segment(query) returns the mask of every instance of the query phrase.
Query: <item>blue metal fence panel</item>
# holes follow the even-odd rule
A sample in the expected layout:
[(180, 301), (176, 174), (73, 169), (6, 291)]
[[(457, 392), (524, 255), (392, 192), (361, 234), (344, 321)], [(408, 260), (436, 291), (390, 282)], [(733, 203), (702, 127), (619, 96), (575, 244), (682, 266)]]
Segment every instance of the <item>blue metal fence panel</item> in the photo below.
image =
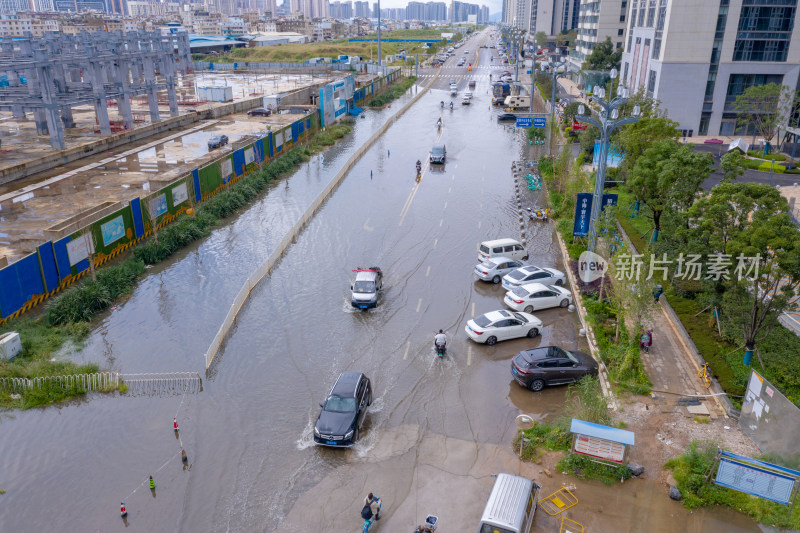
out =
[(244, 174), (245, 164), (244, 149), (239, 149), (233, 152), (233, 160), (234, 172), (237, 176)]
[(48, 241), (38, 247), (39, 258), (46, 291), (48, 292), (57, 288), (59, 283), (58, 268), (56, 262), (52, 241)]
[(53, 243), (53, 249), (54, 249), (59, 276), (59, 280), (62, 281), (70, 275), (71, 275), (71, 268), (68, 254), (66, 246), (71, 239), (72, 238), (68, 236)]
[(262, 163), (264, 160), (264, 144), (262, 138), (253, 143), (254, 155), (256, 163)]
[(201, 185), (199, 179), (199, 169), (195, 168), (192, 172), (194, 186), (195, 198), (196, 204), (202, 200), (202, 196)]
[(134, 227), (135, 238), (141, 238), (144, 234), (144, 230), (142, 214), (142, 209), (140, 200), (138, 197), (131, 200), (130, 205)]
[(305, 122), (305, 126), (306, 130), (310, 130), (311, 128), (311, 118), (307, 118)]
[(273, 134), (271, 131), (268, 136), (269, 154), (270, 158), (274, 157), (274, 149)]
[(298, 131), (299, 129), (299, 124), (296, 122), (291, 124), (292, 140), (293, 142), (297, 142), (299, 133)]
[(39, 262), (38, 254), (32, 254), (0, 270), (0, 314), (4, 319), (22, 308), (25, 303), (35, 295), (44, 293), (44, 289)]

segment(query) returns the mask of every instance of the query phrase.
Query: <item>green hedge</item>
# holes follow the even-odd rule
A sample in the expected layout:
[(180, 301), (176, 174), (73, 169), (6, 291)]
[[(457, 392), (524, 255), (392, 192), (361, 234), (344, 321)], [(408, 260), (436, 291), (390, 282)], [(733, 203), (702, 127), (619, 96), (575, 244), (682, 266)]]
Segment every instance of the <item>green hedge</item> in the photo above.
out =
[(783, 173), (786, 169), (784, 165), (774, 164), (768, 161), (764, 161), (759, 165), (758, 170), (766, 172)]
[(762, 151), (756, 150), (748, 150), (747, 155), (751, 157), (767, 160), (784, 161), (787, 159), (785, 155), (778, 153), (773, 153), (764, 155)]
[(391, 102), (401, 96), (413, 85), (417, 78), (415, 76), (411, 76), (393, 84), (382, 92), (367, 101), (366, 105), (370, 107), (381, 107)]

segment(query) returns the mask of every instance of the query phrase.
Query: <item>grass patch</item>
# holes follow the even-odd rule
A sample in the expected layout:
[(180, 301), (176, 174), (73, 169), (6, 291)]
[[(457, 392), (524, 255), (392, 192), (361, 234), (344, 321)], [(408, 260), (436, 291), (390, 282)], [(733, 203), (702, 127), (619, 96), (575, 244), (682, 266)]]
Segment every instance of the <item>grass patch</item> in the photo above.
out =
[[(569, 386), (567, 390), (564, 413), (552, 425), (537, 421), (532, 429), (524, 431), (524, 441), (522, 451), (522, 458), (526, 460), (537, 460), (542, 450), (555, 451), (566, 451), (570, 449), (572, 440), (570, 425), (573, 418), (606, 425), (611, 423), (607, 404), (603, 395), (597, 378), (587, 376), (578, 382)], [(514, 446), (519, 450), (520, 440), (519, 434), (514, 441)]]
[(786, 506), (758, 498), (720, 486), (706, 480), (717, 453), (717, 443), (705, 441), (694, 441), (683, 454), (668, 461), (665, 466), (672, 470), (674, 477), (683, 496), (683, 504), (690, 509), (715, 505), (726, 506), (743, 513), (766, 525), (779, 528), (800, 529), (800, 507), (794, 506), (790, 516)]
[(404, 94), (414, 83), (418, 79), (414, 76), (410, 76), (390, 86), (385, 90), (372, 98), (366, 102), (366, 105), (370, 107), (381, 107), (393, 101)]
[(747, 155), (751, 157), (769, 161), (771, 160), (778, 161), (784, 161), (787, 159), (785, 155), (778, 153), (763, 154), (763, 151), (757, 150), (748, 150)]
[(561, 459), (557, 464), (559, 471), (571, 474), (582, 480), (598, 480), (608, 485), (632, 478), (632, 473), (628, 465), (612, 465), (602, 464), (592, 460), (588, 457), (580, 454), (570, 453)]
[[(314, 152), (331, 145), (351, 131), (350, 125), (344, 123), (329, 127), (311, 137), (308, 146), (296, 146), (283, 155), (249, 174), (228, 188), (199, 205), (194, 216), (184, 215), (158, 232), (158, 242), (153, 238), (133, 249), (132, 256), (115, 264), (97, 270), (97, 280), (86, 279), (49, 301), (45, 310), (38, 318), (22, 317), (7, 323), (0, 332), (15, 331), (21, 334), (23, 352), (11, 361), (0, 361), (0, 377), (14, 377), (29, 378), (92, 373), (100, 370), (96, 364), (78, 365), (67, 359), (53, 358), (54, 354), (69, 340), (79, 346), (88, 333), (90, 321), (121, 297), (132, 293), (138, 278), (145, 270), (145, 266), (163, 261), (182, 248), (208, 235), (212, 228), (257, 197), (271, 181), (292, 172)], [(28, 408), (50, 404), (83, 394), (81, 389), (47, 385), (40, 389), (25, 391), (20, 399), (11, 399), (11, 391), (0, 387), (0, 408)]]

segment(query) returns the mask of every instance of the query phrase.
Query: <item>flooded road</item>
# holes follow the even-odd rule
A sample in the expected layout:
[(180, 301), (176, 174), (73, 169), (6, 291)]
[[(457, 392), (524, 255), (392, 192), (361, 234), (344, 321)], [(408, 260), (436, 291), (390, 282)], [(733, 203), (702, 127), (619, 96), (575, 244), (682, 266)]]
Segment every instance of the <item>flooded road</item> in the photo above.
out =
[[(410, 510), (416, 489), (441, 498), (459, 486), (474, 488), (473, 501), (486, 501), (492, 469), (515, 465), (509, 444), (516, 431), (513, 420), (522, 411), (541, 419), (557, 415), (564, 397), (564, 387), (553, 388), (534, 395), (512, 382), (509, 358), (524, 348), (552, 344), (584, 349), (576, 335), (577, 316), (552, 308), (535, 314), (546, 324), (541, 337), (476, 346), (463, 331), (466, 319), (502, 307), (500, 287), (475, 281), (472, 275), (478, 241), (498, 237), (519, 237), (519, 228), (509, 164), (529, 149), (511, 126), (498, 124), (490, 110), (487, 80), (478, 81), (474, 104), (444, 111), (441, 139), (434, 125), (444, 93), (435, 89), (402, 116), (354, 167), (301, 233), (271, 275), (255, 288), (217, 357), (202, 393), (183, 397), (95, 397), (58, 408), (16, 413), (0, 422), (0, 531), (355, 531), (361, 525), (357, 513), (365, 492), (380, 492), (392, 505), (377, 531), (410, 531), (417, 515)], [(356, 148), (411, 96), (403, 97), (386, 109), (357, 120), (353, 135), (326, 153), (314, 157), (290, 178), (277, 182), (262, 198), (203, 241), (166, 264), (150, 269), (132, 296), (102, 319), (79, 358), (120, 372), (203, 371), (203, 355), (245, 279), (273, 248)], [(321, 401), (344, 369), (363, 371), (373, 382), (375, 396), (361, 440), (352, 450), (331, 450), (312, 446), (312, 427)], [(358, 313), (349, 306), (350, 270), (378, 264), (385, 271), (384, 296), (378, 309)], [(551, 225), (531, 226), (527, 239), (532, 263), (542, 266), (561, 267)], [(440, 169), (425, 168), (419, 185), (414, 181), (414, 161), (424, 159), (434, 142), (447, 144), (447, 163)], [(475, 476), (424, 486), (432, 470), (475, 469)], [(438, 361), (431, 346), (433, 331), (444, 328), (450, 337), (447, 358)], [(458, 516), (448, 517), (448, 531), (467, 531), (475, 525), (472, 506), (460, 518), (473, 524), (462, 528)], [(177, 416), (189, 461), (183, 468), (176, 453), (181, 450), (171, 426)], [(668, 528), (681, 530), (690, 515), (676, 504)], [(702, 531), (754, 531), (732, 528), (728, 520)], [(157, 488), (155, 494), (139, 484), (153, 473)], [(127, 524), (119, 519), (119, 501), (126, 500)], [(429, 498), (423, 510), (447, 504)]]

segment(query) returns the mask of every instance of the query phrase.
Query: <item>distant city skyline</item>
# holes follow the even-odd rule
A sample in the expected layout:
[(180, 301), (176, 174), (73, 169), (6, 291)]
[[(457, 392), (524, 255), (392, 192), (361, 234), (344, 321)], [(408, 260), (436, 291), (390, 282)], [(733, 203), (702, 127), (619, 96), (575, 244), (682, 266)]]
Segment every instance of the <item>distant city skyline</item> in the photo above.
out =
[[(502, 0), (461, 0), (464, 1), (485, 5), (487, 5), (491, 14), (500, 13), (502, 10)], [(381, 0), (381, 8), (404, 8), (408, 5), (408, 0)], [(445, 2), (449, 7), (451, 2), (448, 0), (440, 0)], [(425, 2), (429, 0), (418, 0)]]

